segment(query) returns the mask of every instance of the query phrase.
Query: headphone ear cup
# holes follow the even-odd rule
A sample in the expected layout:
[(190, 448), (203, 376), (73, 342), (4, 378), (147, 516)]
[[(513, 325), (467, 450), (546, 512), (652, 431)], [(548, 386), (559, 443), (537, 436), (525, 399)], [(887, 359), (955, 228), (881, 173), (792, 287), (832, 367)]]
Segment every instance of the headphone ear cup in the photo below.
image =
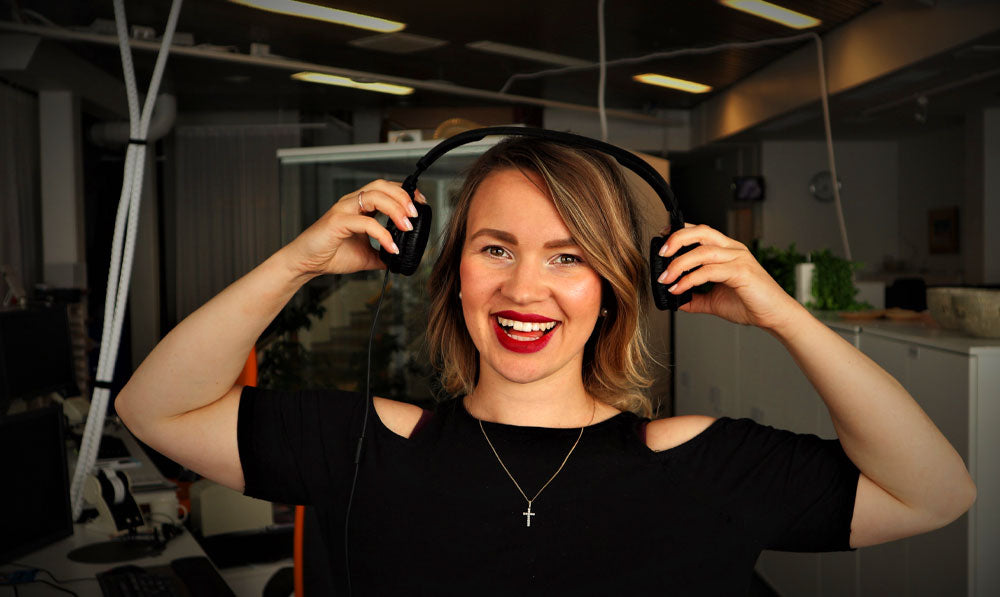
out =
[[(692, 300), (692, 293), (690, 289), (679, 295), (672, 294), (667, 290), (669, 286), (658, 281), (659, 276), (668, 268), (673, 259), (701, 245), (697, 243), (683, 247), (670, 257), (663, 257), (659, 255), (659, 251), (668, 238), (664, 236), (656, 236), (651, 239), (650, 246), (650, 272), (651, 290), (655, 305), (660, 310), (667, 310), (676, 311), (683, 305)], [(685, 271), (678, 279), (689, 272)]]
[(386, 265), (390, 272), (409, 276), (416, 272), (429, 239), (432, 217), (432, 208), (425, 203), (413, 202), (419, 214), (416, 218), (408, 218), (413, 227), (413, 231), (400, 231), (390, 219), (386, 227), (400, 251), (399, 255), (390, 253), (384, 248), (380, 248), (379, 253), (381, 259)]

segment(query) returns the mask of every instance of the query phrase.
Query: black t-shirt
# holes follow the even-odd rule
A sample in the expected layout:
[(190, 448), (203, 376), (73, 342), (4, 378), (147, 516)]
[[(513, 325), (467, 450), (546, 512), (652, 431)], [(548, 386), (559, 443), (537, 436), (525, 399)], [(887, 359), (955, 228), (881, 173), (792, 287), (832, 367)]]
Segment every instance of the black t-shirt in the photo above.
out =
[[(627, 411), (585, 429), (578, 445), (560, 473), (533, 503), (530, 528), (526, 523), (527, 504), (493, 454), (477, 423), (459, 399), (442, 404), (409, 439), (387, 429), (372, 405), (349, 526), (350, 569), (353, 595), (745, 595), (760, 550), (826, 551), (847, 549), (859, 472), (836, 441), (774, 429), (746, 419), (719, 418), (696, 437), (672, 449), (654, 452), (644, 444), (645, 420)], [(281, 503), (314, 505), (323, 531), (333, 577), (345, 583), (344, 516), (354, 471), (353, 460), (364, 411), (364, 400), (357, 394), (333, 391), (276, 392), (245, 388), (239, 408), (238, 441), (247, 495)], [(484, 422), (484, 428), (501, 458), (530, 499), (552, 475), (578, 437), (579, 429), (524, 427)]]

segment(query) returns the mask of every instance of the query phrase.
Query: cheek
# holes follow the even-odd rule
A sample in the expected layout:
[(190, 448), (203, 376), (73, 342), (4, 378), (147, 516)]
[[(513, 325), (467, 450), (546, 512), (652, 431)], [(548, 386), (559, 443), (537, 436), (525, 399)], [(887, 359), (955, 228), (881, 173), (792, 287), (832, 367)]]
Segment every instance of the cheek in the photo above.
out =
[(596, 274), (563, 286), (563, 295), (568, 302), (570, 304), (589, 315), (596, 317), (600, 310), (602, 297), (602, 287), (600, 279)]

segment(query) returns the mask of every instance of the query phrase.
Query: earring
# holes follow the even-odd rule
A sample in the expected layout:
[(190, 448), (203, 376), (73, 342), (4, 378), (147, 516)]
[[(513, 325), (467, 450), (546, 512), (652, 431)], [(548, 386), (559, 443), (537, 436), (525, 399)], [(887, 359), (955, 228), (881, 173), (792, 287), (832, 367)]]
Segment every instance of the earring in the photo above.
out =
[(462, 293), (463, 292), (459, 291), (458, 296), (459, 300), (462, 300)]
[(600, 311), (600, 316), (602, 317), (606, 317), (608, 314), (608, 310), (606, 307), (602, 307)]

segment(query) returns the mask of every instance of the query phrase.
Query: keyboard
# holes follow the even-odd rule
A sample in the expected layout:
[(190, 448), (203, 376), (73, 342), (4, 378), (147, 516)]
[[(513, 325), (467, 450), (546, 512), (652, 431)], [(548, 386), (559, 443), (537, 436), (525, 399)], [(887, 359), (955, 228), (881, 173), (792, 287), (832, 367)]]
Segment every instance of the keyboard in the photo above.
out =
[(178, 586), (177, 582), (168, 576), (153, 572), (152, 570), (136, 566), (127, 565), (114, 568), (108, 571), (98, 574), (97, 578), (104, 596), (109, 597), (172, 597), (176, 595), (185, 595), (183, 585)]
[(127, 565), (114, 568), (96, 575), (104, 597), (235, 597), (235, 595), (215, 568), (211, 561), (204, 557), (188, 557), (173, 560), (169, 566), (143, 567)]

